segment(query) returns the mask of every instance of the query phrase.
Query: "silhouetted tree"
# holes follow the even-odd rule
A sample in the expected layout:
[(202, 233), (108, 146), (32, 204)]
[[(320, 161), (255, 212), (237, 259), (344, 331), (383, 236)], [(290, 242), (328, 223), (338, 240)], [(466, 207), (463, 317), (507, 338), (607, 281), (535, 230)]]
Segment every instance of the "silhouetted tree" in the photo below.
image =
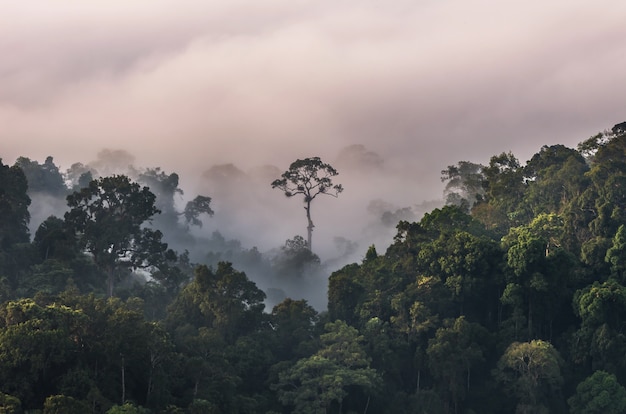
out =
[(186, 222), (201, 227), (202, 223), (198, 218), (200, 214), (204, 213), (212, 216), (214, 213), (210, 206), (211, 199), (210, 197), (198, 195), (192, 200), (187, 203), (184, 210), (183, 214), (185, 218)]
[(339, 174), (331, 165), (322, 162), (319, 157), (311, 157), (313, 158), (299, 159), (292, 163), (287, 171), (282, 174), (280, 179), (274, 180), (271, 184), (272, 188), (278, 188), (284, 192), (287, 197), (292, 197), (300, 194), (304, 196), (305, 209), (308, 222), (307, 231), (309, 249), (312, 249), (312, 233), (314, 226), (311, 216), (311, 203), (319, 194), (330, 195), (336, 197), (343, 191), (342, 185), (333, 183), (331, 178)]
[(17, 242), (27, 242), (29, 238), (28, 226), (30, 219), (28, 208), (32, 201), (27, 194), (28, 183), (25, 174), (19, 166), (10, 167), (7, 165), (3, 165), (0, 158), (0, 248), (4, 249)]
[(48, 156), (43, 164), (39, 164), (37, 161), (33, 161), (25, 157), (19, 157), (15, 164), (23, 170), (28, 182), (28, 190), (29, 194), (38, 193), (45, 193), (57, 197), (61, 197), (67, 194), (68, 189), (65, 185), (63, 177), (59, 171), (58, 167), (53, 163), (53, 157)]
[(93, 181), (85, 188), (68, 196), (67, 200), (70, 211), (65, 214), (65, 220), (79, 237), (80, 246), (93, 255), (94, 261), (107, 275), (109, 296), (113, 296), (113, 288), (117, 269), (121, 267), (131, 268), (148, 267), (159, 261), (162, 255), (167, 249), (167, 245), (161, 242), (162, 233), (141, 226), (159, 212), (154, 205), (155, 197), (146, 186), (142, 188), (136, 183), (130, 181), (128, 177), (120, 175), (118, 176), (106, 177)]

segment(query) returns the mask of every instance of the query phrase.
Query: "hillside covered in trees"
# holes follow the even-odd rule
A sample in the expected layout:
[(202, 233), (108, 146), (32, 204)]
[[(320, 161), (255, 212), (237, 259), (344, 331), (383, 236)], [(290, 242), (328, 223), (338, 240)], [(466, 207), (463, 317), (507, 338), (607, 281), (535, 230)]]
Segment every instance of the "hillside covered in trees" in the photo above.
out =
[[(277, 305), (267, 299), (277, 291), (260, 288), (247, 274), (263, 268), (278, 285), (305, 284), (311, 268), (323, 269), (300, 235), (290, 240), (271, 258), (216, 235), (204, 242), (205, 255), (198, 258), (171, 246), (192, 246), (190, 230), (212, 213), (210, 194), (195, 197), (184, 206), (175, 205), (179, 177), (154, 168), (135, 172), (134, 176), (101, 174), (78, 163), (63, 174), (49, 157), (43, 164), (21, 157), (11, 166), (0, 163), (0, 407), (7, 413), (274, 413), (626, 413), (626, 124), (619, 124), (582, 142), (575, 150), (561, 145), (545, 146), (523, 165), (511, 152), (492, 156), (487, 166), (464, 160), (441, 171), (447, 205), (429, 212), (418, 221), (397, 221), (396, 235), (390, 246), (369, 246), (360, 263), (348, 264), (328, 275), (327, 310), (318, 311), (305, 300), (280, 296)], [(64, 215), (46, 218), (32, 235), (29, 229), (30, 213), (37, 203), (64, 203)]]

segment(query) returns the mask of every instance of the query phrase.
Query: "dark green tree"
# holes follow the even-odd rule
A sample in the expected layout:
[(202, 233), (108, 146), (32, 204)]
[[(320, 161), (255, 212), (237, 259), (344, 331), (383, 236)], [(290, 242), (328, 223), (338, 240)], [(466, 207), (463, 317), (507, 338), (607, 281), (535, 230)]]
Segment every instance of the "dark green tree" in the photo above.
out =
[(523, 203), (530, 215), (535, 216), (541, 213), (560, 213), (581, 194), (588, 182), (585, 174), (589, 168), (583, 156), (575, 150), (561, 145), (545, 146), (529, 160), (523, 170), (527, 186)]
[[(241, 406), (248, 406), (250, 393), (260, 391), (253, 387), (247, 388), (251, 384), (264, 379), (257, 376), (248, 380), (242, 380), (252, 372), (259, 372), (260, 367), (269, 367), (270, 361), (255, 343), (260, 339), (255, 335), (264, 330), (263, 323), (266, 318), (263, 313), (265, 294), (242, 272), (236, 271), (230, 263), (220, 262), (215, 270), (203, 265), (196, 267), (194, 280), (184, 288), (169, 308), (166, 326), (173, 334), (177, 349), (181, 352), (185, 375), (185, 379), (180, 386), (184, 395), (192, 399), (205, 399), (218, 406), (225, 412), (246, 412)], [(242, 367), (251, 367), (247, 372)]]
[(26, 177), (22, 169), (17, 166), (9, 167), (8, 165), (4, 165), (0, 158), (0, 249), (5, 250), (13, 244), (27, 242), (29, 241), (29, 235), (28, 226), (30, 219), (30, 215), (28, 209), (31, 201), (27, 193), (28, 189), (28, 185)]
[(106, 414), (149, 414), (150, 410), (136, 405), (131, 403), (125, 403), (121, 405), (115, 405), (108, 410), (107, 410)]
[(574, 335), (572, 354), (574, 361), (589, 367), (593, 370), (604, 370), (621, 376), (626, 365), (623, 356), (626, 351), (626, 336), (623, 331), (625, 323), (624, 317), (626, 310), (626, 288), (614, 279), (601, 283), (596, 281), (591, 285), (576, 292), (573, 302), (575, 311), (581, 320), (580, 327)]
[[(293, 407), (297, 413), (312, 414), (327, 413), (333, 403), (337, 404), (339, 413), (343, 413), (343, 402), (349, 395), (352, 389), (360, 390), (368, 394), (374, 390), (380, 379), (375, 370), (369, 367), (369, 360), (361, 344), (363, 338), (354, 327), (349, 327), (344, 321), (338, 321), (326, 324), (326, 333), (321, 336), (323, 347), (317, 353), (310, 357), (301, 359), (292, 367), (280, 373), (278, 383), (274, 385), (278, 392), (279, 398), (283, 404)], [(362, 412), (367, 412), (369, 398), (359, 408)]]
[(86, 402), (74, 398), (70, 396), (60, 395), (52, 395), (47, 397), (44, 403), (43, 410), (43, 414), (83, 414), (90, 411)]
[(497, 311), (498, 286), (501, 282), (500, 272), (502, 252), (496, 242), (484, 236), (480, 237), (475, 236), (468, 232), (459, 230), (453, 233), (443, 234), (424, 250), (432, 249), (433, 253), (427, 260), (436, 259), (430, 266), (431, 274), (436, 274), (450, 291), (452, 302), (459, 308), (455, 316), (468, 315), (487, 324), (494, 324), (493, 316)]
[(87, 317), (83, 312), (60, 304), (41, 305), (30, 299), (6, 302), (0, 309), (0, 379), (4, 390), (20, 398), (26, 408), (34, 408), (41, 407), (46, 396), (60, 393), (59, 386), (66, 369), (73, 364), (76, 357), (81, 351), (81, 340), (84, 334), (84, 328)]
[(582, 147), (593, 148), (588, 152), (588, 161), (591, 167), (586, 176), (590, 179), (591, 183), (582, 194), (578, 203), (580, 209), (587, 212), (588, 224), (593, 236), (612, 238), (619, 226), (626, 222), (626, 134), (619, 128), (617, 133), (613, 132), (598, 135), (579, 146), (579, 152)]
[(73, 259), (78, 253), (74, 234), (70, 230), (62, 219), (54, 216), (49, 216), (38, 228), (34, 237), (33, 244), (36, 249), (40, 260), (43, 261), (50, 259), (69, 260)]
[(198, 266), (195, 270), (194, 280), (183, 289), (170, 308), (168, 323), (173, 325), (186, 322), (198, 327), (208, 327), (216, 329), (227, 342), (232, 343), (237, 337), (249, 333), (257, 328), (261, 320), (264, 307), (263, 301), (266, 296), (245, 274), (234, 269), (231, 263), (220, 262), (215, 270), (203, 265)]
[(622, 284), (626, 283), (626, 225), (620, 225), (613, 239), (613, 244), (607, 251), (605, 261), (610, 264), (610, 269), (612, 276)]
[(295, 357), (301, 358), (310, 354), (313, 346), (312, 341), (316, 334), (315, 329), (315, 325), (318, 320), (318, 312), (304, 300), (295, 300), (288, 298), (272, 308), (271, 318), (270, 318), (274, 333), (273, 338), (275, 341), (274, 351), (281, 361), (288, 361)]
[(595, 371), (592, 375), (580, 383), (576, 388), (576, 393), (568, 401), (571, 414), (619, 414), (626, 411), (626, 390), (617, 380), (616, 376), (603, 371)]
[(346, 266), (332, 273), (329, 278), (328, 297), (328, 312), (331, 320), (343, 320), (352, 326), (358, 323), (358, 308), (365, 297), (367, 292), (364, 283), (365, 270), (362, 267), (355, 263)]
[(485, 224), (487, 228), (503, 235), (510, 226), (524, 223), (527, 218), (520, 209), (520, 203), (523, 197), (526, 186), (524, 182), (523, 169), (515, 156), (510, 152), (491, 157), (489, 164), (481, 170), (485, 178), (483, 183), (485, 190), (485, 202), (476, 204), (472, 212), (475, 217)]
[(10, 414), (22, 414), (22, 410), (21, 401), (16, 397), (0, 392), (0, 409), (3, 413)]
[(6, 300), (12, 297), (26, 271), (31, 264), (31, 248), (29, 244), (30, 235), (28, 225), (30, 220), (29, 207), (31, 200), (27, 193), (27, 180), (22, 170), (16, 166), (11, 167), (4, 165), (0, 158), (0, 300)]
[(500, 359), (494, 372), (495, 379), (502, 387), (507, 396), (517, 401), (515, 412), (519, 414), (536, 414), (553, 412), (549, 409), (559, 402), (563, 379), (561, 369), (563, 362), (558, 351), (548, 342), (540, 340), (533, 340), (529, 342), (515, 342), (510, 345)]
[(430, 369), (436, 380), (436, 387), (439, 393), (443, 397), (444, 405), (441, 412), (447, 413), (451, 412), (455, 413), (459, 412), (459, 405), (471, 391), (471, 372), (485, 361), (485, 349), (482, 343), (487, 341), (488, 335), (486, 329), (477, 324), (467, 322), (464, 317), (460, 317), (455, 320), (448, 320), (444, 322), (444, 326), (436, 331), (435, 337), (429, 340), (429, 344), (426, 352)]
[(142, 188), (125, 176), (111, 176), (92, 181), (89, 186), (68, 196), (67, 200), (70, 211), (65, 214), (65, 221), (78, 237), (80, 246), (93, 255), (94, 262), (107, 274), (107, 289), (109, 296), (113, 296), (118, 270), (133, 268), (147, 268), (157, 265), (163, 258), (168, 246), (161, 242), (162, 233), (141, 227), (160, 211), (155, 206), (155, 197), (146, 186)]
[(517, 326), (509, 339), (520, 339), (519, 317), (526, 316), (527, 332), (523, 339), (536, 338), (552, 339), (554, 332), (554, 328), (563, 329), (567, 320), (571, 321), (572, 314), (569, 300), (574, 291), (575, 281), (573, 269), (576, 265), (575, 257), (560, 246), (563, 226), (563, 220), (557, 214), (540, 214), (528, 225), (511, 228), (509, 234), (503, 238), (503, 246), (506, 251), (507, 269), (507, 285), (502, 295), (501, 301), (510, 308), (513, 318), (508, 321)]

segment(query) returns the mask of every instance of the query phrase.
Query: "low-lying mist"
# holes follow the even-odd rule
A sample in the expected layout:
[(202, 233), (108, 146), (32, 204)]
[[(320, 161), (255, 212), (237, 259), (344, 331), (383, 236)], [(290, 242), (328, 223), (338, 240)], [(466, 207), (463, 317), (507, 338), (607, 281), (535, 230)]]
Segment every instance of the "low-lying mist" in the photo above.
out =
[[(124, 150), (105, 149), (99, 152), (96, 160), (86, 163), (76, 162), (67, 167), (58, 167), (68, 187), (78, 189), (80, 174), (89, 171), (94, 178), (115, 174), (124, 174), (149, 187), (157, 196), (156, 204), (163, 212), (154, 218), (151, 225), (161, 230), (169, 247), (181, 253), (188, 252), (191, 263), (215, 265), (220, 261), (230, 261), (266, 292), (268, 309), (286, 298), (305, 299), (318, 310), (326, 309), (328, 276), (346, 264), (362, 261), (369, 246), (374, 245), (382, 253), (392, 241), (398, 220), (417, 220), (425, 213), (443, 204), (441, 199), (422, 200), (413, 176), (405, 177), (387, 166), (383, 157), (361, 145), (352, 145), (341, 149), (334, 158), (321, 160), (332, 165), (340, 173), (332, 179), (334, 183), (343, 185), (344, 191), (336, 198), (320, 194), (311, 204), (311, 215), (315, 226), (312, 239), (313, 255), (301, 247), (305, 239), (307, 222), (302, 197), (287, 197), (278, 189), (272, 189), (270, 183), (281, 175), (295, 159), (287, 160), (280, 165), (263, 164), (246, 168), (238, 166), (236, 162), (210, 165), (194, 176), (174, 171), (162, 170), (159, 165), (137, 166), (134, 155)], [(31, 191), (31, 236), (46, 218), (52, 215), (62, 218), (67, 209), (64, 197)], [(211, 197), (212, 216), (200, 215), (201, 226), (185, 224), (180, 217), (173, 219), (196, 194)], [(159, 181), (178, 184), (176, 191), (158, 189)]]

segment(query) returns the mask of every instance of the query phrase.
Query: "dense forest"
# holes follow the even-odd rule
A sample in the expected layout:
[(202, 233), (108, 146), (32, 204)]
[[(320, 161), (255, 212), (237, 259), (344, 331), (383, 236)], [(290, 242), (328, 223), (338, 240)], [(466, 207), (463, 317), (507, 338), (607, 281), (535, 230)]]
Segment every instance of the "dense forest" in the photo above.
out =
[[(0, 412), (8, 413), (324, 413), (626, 413), (626, 283), (626, 126), (625, 122), (581, 142), (575, 150), (562, 145), (544, 146), (523, 165), (511, 152), (492, 156), (487, 166), (463, 160), (441, 171), (446, 205), (428, 212), (418, 221), (396, 221), (396, 236), (384, 252), (372, 244), (361, 262), (349, 264), (328, 274), (327, 310), (318, 311), (305, 300), (286, 297), (266, 308), (271, 291), (262, 290), (246, 274), (261, 267), (281, 284), (306, 283), (307, 272), (321, 262), (302, 236), (291, 238), (270, 260), (255, 248), (247, 249), (216, 234), (206, 242), (204, 259), (192, 258), (184, 247), (203, 217), (213, 215), (211, 194), (197, 196), (183, 206), (175, 205), (179, 176), (156, 168), (134, 171), (132, 175), (110, 174), (78, 163), (62, 173), (50, 157), (42, 163), (21, 157), (11, 166), (0, 163)], [(29, 231), (30, 214), (36, 203), (64, 203), (63, 215), (47, 217), (34, 232)]]

